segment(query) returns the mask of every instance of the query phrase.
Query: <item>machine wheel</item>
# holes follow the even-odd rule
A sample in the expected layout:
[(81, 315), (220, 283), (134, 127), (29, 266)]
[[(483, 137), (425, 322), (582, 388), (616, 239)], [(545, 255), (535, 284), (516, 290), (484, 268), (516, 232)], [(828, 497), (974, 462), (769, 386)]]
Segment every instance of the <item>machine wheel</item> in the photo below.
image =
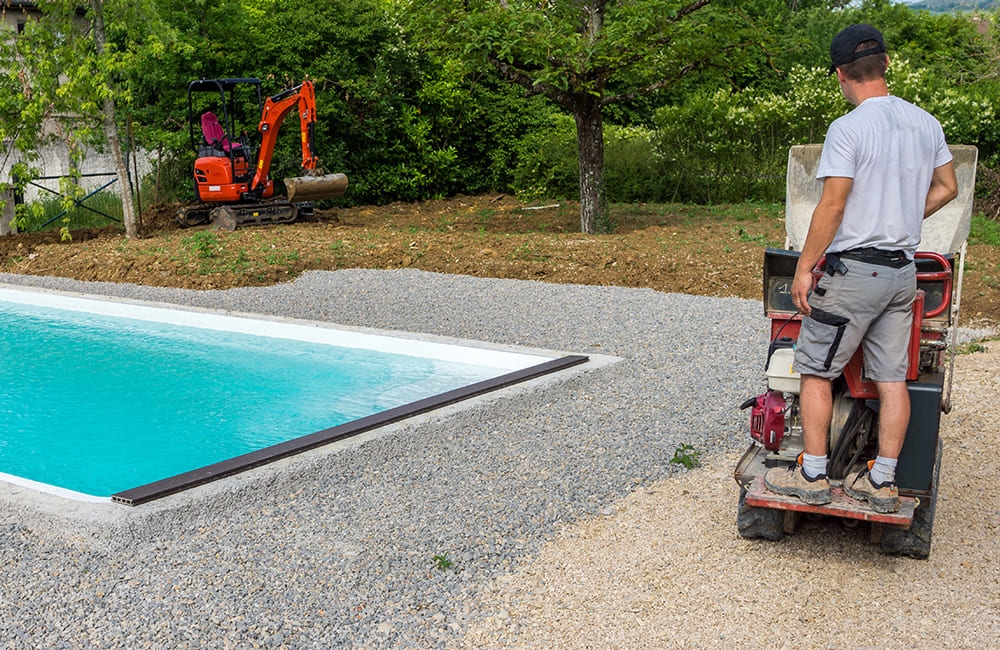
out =
[(746, 489), (741, 487), (737, 515), (737, 526), (740, 536), (746, 538), (762, 538), (774, 541), (782, 539), (784, 534), (784, 512), (774, 509), (753, 507), (745, 504)]
[(913, 522), (909, 528), (903, 529), (887, 526), (883, 526), (881, 532), (881, 551), (887, 554), (898, 555), (905, 555), (920, 559), (925, 559), (929, 556), (937, 498), (942, 451), (942, 442), (938, 440), (934, 471), (934, 480), (930, 498), (926, 499), (915, 512)]
[(198, 205), (181, 208), (176, 215), (176, 219), (179, 225), (185, 228), (194, 226), (209, 222), (209, 210), (202, 205)]

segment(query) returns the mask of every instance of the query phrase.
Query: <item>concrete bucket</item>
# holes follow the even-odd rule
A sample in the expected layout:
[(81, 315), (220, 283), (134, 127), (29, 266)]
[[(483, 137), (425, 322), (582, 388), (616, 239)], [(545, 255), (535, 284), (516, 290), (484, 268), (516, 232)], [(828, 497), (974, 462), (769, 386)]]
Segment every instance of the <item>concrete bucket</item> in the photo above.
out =
[(348, 178), (341, 173), (316, 176), (291, 177), (284, 179), (289, 202), (295, 202), (316, 201), (324, 199), (338, 198), (344, 195), (348, 186)]

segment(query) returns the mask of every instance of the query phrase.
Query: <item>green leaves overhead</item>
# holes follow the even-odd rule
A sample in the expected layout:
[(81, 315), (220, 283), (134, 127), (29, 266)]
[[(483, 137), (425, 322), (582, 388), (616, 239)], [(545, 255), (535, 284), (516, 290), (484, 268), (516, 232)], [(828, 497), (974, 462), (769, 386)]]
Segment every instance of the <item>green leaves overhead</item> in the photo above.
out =
[(601, 97), (604, 106), (670, 86), (691, 72), (708, 68), (724, 69), (737, 65), (740, 57), (734, 55), (750, 43), (746, 31), (750, 24), (723, 3), (710, 3), (706, 0), (556, 0), (537, 2), (510, 0), (474, 0), (458, 3), (441, 0), (413, 0), (407, 4), (409, 19), (423, 28), (422, 35), (464, 59), (491, 65), (532, 94), (542, 93), (566, 107), (573, 103), (565, 94), (586, 93)]

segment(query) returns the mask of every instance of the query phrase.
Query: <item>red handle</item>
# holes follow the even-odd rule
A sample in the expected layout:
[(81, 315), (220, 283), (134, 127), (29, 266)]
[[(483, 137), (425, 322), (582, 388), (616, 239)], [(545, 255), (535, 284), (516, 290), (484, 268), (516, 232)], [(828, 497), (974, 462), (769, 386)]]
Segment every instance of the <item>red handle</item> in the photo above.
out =
[(917, 282), (944, 281), (943, 296), (941, 304), (935, 309), (925, 313), (923, 318), (933, 318), (943, 313), (950, 306), (953, 281), (953, 275), (951, 266), (947, 259), (938, 253), (929, 251), (921, 251), (915, 253), (915, 259), (928, 259), (936, 261), (941, 267), (941, 271), (929, 272), (916, 272)]

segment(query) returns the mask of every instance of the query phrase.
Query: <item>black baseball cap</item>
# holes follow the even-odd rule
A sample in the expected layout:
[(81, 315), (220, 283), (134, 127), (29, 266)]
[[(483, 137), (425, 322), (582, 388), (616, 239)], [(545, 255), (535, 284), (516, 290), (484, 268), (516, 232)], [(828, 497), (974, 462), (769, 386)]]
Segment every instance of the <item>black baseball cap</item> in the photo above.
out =
[[(853, 24), (840, 31), (831, 41), (830, 52), (832, 63), (827, 74), (832, 74), (837, 67), (854, 61), (865, 56), (886, 52), (883, 36), (879, 30), (869, 24)], [(858, 44), (872, 40), (877, 41), (878, 45), (858, 52), (854, 51)]]

